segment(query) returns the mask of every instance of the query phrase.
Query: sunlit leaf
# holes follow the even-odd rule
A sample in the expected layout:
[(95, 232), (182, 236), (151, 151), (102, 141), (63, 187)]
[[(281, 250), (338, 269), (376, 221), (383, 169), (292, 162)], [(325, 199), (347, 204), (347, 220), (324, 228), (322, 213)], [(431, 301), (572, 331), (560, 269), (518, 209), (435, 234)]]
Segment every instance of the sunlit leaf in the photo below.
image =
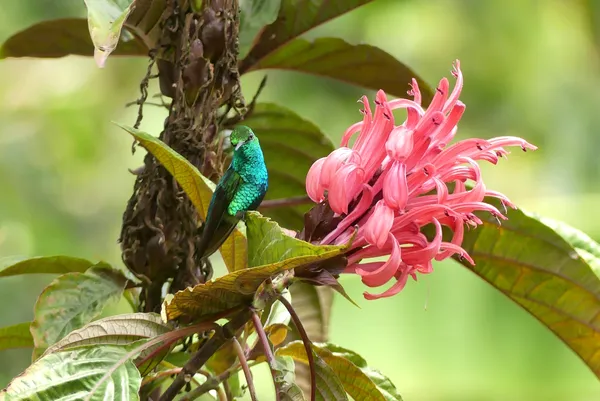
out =
[[(291, 317), (289, 312), (285, 306), (279, 301), (275, 301), (270, 308), (269, 313), (265, 322), (265, 327), (274, 324), (281, 324), (286, 325), (290, 323)], [(292, 298), (290, 293), (287, 289), (280, 295), (290, 302), (292, 302)]]
[(237, 360), (237, 355), (232, 341), (229, 341), (215, 352), (207, 362), (206, 366), (216, 375), (218, 375), (222, 373), (231, 367)]
[(265, 331), (268, 336), (269, 341), (273, 344), (274, 348), (275, 347), (283, 343), (287, 336), (288, 332), (288, 326), (284, 324), (279, 323), (275, 323), (265, 327)]
[(36, 257), (32, 258), (16, 257), (10, 257), (0, 258), (0, 277), (3, 277), (26, 274), (61, 274), (73, 272), (84, 272), (95, 264), (83, 259), (66, 256), (51, 256), (49, 257)]
[[(313, 349), (316, 354), (325, 361), (337, 376), (342, 384), (345, 391), (355, 400), (374, 401), (397, 401), (402, 399), (391, 382), (379, 372), (366, 366), (364, 359), (357, 354), (346, 349), (328, 344), (313, 344)], [(295, 341), (278, 350), (276, 354), (290, 356), (297, 361), (306, 365), (308, 362), (304, 346), (301, 341)]]
[[(134, 128), (116, 123), (120, 127), (129, 133), (169, 171), (188, 196), (198, 212), (200, 219), (205, 220), (215, 186), (212, 182), (201, 174), (197, 168), (159, 139)], [(222, 245), (220, 250), (226, 265), (229, 271), (236, 271), (246, 267), (247, 251), (245, 237), (239, 228), (234, 230), (232, 234)]]
[(275, 50), (281, 47), (287, 42), (297, 37), (310, 29), (339, 16), (371, 1), (372, 0), (288, 0), (282, 2), (277, 20), (263, 29), (260, 35), (255, 41), (255, 45), (240, 64), (240, 72), (245, 73), (255, 64)]
[(94, 58), (99, 68), (103, 68), (107, 58), (117, 47), (123, 26), (131, 10), (132, 0), (84, 0), (88, 10), (88, 21), (89, 31), (94, 47)]
[[(18, 32), (5, 41), (0, 49), (0, 58), (21, 57), (57, 58), (69, 55), (92, 56), (94, 52), (93, 44), (89, 34), (88, 25), (86, 19), (70, 18), (44, 21), (31, 26), (22, 31)], [(112, 54), (130, 56), (147, 55), (148, 49), (139, 41), (134, 39), (121, 43)]]
[[(335, 149), (332, 142), (317, 126), (288, 109), (271, 103), (258, 103), (251, 114), (242, 123), (252, 128), (260, 140), (269, 174), (269, 190), (266, 195), (265, 200), (286, 198), (306, 195), (306, 189), (305, 185), (306, 175), (310, 167), (318, 158), (326, 156)], [(264, 215), (272, 218), (284, 226), (293, 229), (301, 229), (303, 225), (303, 216), (308, 210), (311, 204), (266, 209), (261, 211)]]
[(424, 104), (428, 104), (432, 97), (432, 92), (426, 83), (417, 76), (411, 69), (388, 53), (374, 46), (364, 44), (352, 45), (339, 38), (318, 38), (311, 42), (304, 39), (296, 39), (276, 50), (253, 65), (249, 71), (264, 69), (280, 69), (301, 72), (335, 79), (348, 83), (375, 90), (383, 89), (386, 93), (400, 97), (406, 97), (412, 78), (416, 78), (422, 93)]
[(36, 349), (42, 351), (64, 337), (70, 332), (83, 326), (99, 315), (107, 304), (118, 301), (122, 294), (127, 280), (122, 273), (105, 265), (98, 265), (91, 268), (85, 273), (68, 273), (58, 277), (43, 290), (38, 299), (34, 308), (34, 319), (31, 325), (31, 330)]
[(243, 59), (254, 44), (255, 39), (259, 33), (265, 26), (274, 22), (278, 16), (281, 4), (281, 0), (240, 0), (240, 16), (239, 39), (239, 59)]
[(67, 351), (49, 354), (38, 360), (23, 373), (12, 381), (7, 388), (0, 393), (5, 395), (7, 400), (18, 401), (56, 401), (79, 400), (102, 401), (120, 401), (139, 400), (138, 392), (141, 384), (141, 376), (132, 361), (127, 361), (116, 368), (109, 379), (102, 384), (98, 386), (100, 380), (108, 370), (127, 354), (126, 350), (120, 347), (102, 346), (100, 347), (83, 347)]
[(397, 401), (402, 399), (393, 383), (379, 371), (368, 366), (366, 360), (361, 356), (355, 352), (337, 345), (329, 343), (315, 343), (314, 346), (322, 349), (326, 349), (332, 352), (335, 356), (342, 357), (348, 360), (358, 367), (376, 386), (378, 390), (384, 397), (386, 401)]
[(33, 339), (30, 332), (30, 321), (0, 328), (0, 350), (19, 348), (29, 348), (33, 347)]
[[(584, 234), (573, 228), (543, 219), (541, 223), (536, 217), (519, 210), (510, 210), (507, 214), (508, 218), (500, 227), (494, 218), (485, 214), (478, 214), (484, 224), (475, 230), (467, 231), (464, 238), (463, 247), (472, 257), (477, 265), (473, 266), (462, 260), (464, 265), (524, 308), (550, 329), (581, 357), (584, 362), (600, 377), (600, 279), (597, 271), (592, 268), (600, 269), (598, 245)], [(501, 207), (494, 199), (487, 201)], [(552, 228), (542, 222), (551, 224)]]
[[(317, 400), (329, 401), (348, 400), (346, 393), (349, 390), (344, 387), (346, 381), (353, 381), (361, 379), (359, 375), (352, 375), (353, 372), (346, 370), (335, 371), (334, 367), (339, 368), (340, 362), (336, 359), (345, 359), (340, 357), (336, 357), (328, 351), (313, 347), (316, 375), (316, 390)], [(279, 356), (287, 356), (291, 357), (296, 361), (304, 364), (308, 364), (308, 359), (302, 342), (296, 341), (278, 349), (275, 353)], [(350, 393), (356, 400), (368, 401), (372, 398), (357, 398)], [(361, 386), (357, 382), (355, 386)], [(351, 365), (353, 363), (346, 361)], [(361, 370), (355, 367), (359, 372)]]
[(268, 278), (284, 271), (292, 269), (305, 264), (329, 259), (347, 250), (344, 246), (318, 246), (284, 235), (276, 223), (256, 212), (248, 212), (246, 218), (248, 241), (248, 247), (251, 256), (248, 262), (252, 268), (236, 271), (203, 284), (180, 291), (170, 299), (166, 300), (163, 308), (168, 320), (176, 319), (182, 316), (187, 316), (196, 320), (212, 319), (242, 306), (250, 305), (259, 286)]

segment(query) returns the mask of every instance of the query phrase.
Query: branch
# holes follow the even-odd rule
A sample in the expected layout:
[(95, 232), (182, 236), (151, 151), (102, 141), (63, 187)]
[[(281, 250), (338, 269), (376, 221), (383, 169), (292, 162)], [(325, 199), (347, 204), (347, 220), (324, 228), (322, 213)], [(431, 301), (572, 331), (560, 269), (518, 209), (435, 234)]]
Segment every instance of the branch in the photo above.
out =
[(184, 366), (173, 382), (162, 395), (158, 401), (172, 401), (188, 381), (190, 376), (193, 377), (198, 371), (215, 352), (229, 340), (233, 338), (236, 332), (249, 320), (250, 313), (247, 309), (235, 316), (219, 330), (215, 330), (214, 334)]
[(280, 400), (278, 381), (277, 376), (278, 376), (276, 368), (275, 358), (272, 351), (264, 329), (261, 322), (260, 318), (256, 312), (252, 310), (252, 318), (255, 328), (263, 347), (265, 356), (268, 362), (273, 379), (275, 389), (276, 401)]
[(290, 314), (293, 321), (302, 339), (306, 352), (310, 370), (311, 390), (311, 401), (316, 401), (316, 374), (315, 363), (313, 353), (311, 346), (312, 343), (309, 338), (298, 316), (290, 303), (282, 295), (278, 300), (283, 304)]
[(249, 367), (243, 350), (238, 340), (234, 337), (232, 341), (243, 371), (245, 376), (251, 398), (252, 401), (257, 401), (256, 391), (254, 385), (252, 375)]
[(259, 209), (263, 209), (283, 207), (300, 205), (304, 204), (313, 203), (313, 201), (307, 196), (296, 196), (298, 197), (280, 198), (282, 199), (265, 200), (260, 204)]
[(223, 393), (222, 389), (219, 388), (220, 383), (224, 382), (230, 377), (232, 373), (237, 372), (238, 366), (236, 366), (230, 369), (229, 369), (217, 376), (212, 376), (208, 377), (206, 381), (201, 385), (184, 396), (179, 399), (179, 401), (191, 401), (196, 399), (207, 392), (211, 390), (217, 390), (220, 399), (226, 400), (226, 397)]

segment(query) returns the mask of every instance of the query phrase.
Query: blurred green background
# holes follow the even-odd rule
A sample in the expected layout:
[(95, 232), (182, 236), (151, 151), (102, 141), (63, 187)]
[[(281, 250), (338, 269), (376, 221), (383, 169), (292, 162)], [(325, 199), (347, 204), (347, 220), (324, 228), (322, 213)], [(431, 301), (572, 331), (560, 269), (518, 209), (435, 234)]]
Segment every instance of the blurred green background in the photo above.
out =
[[(458, 135), (484, 137), (518, 135), (539, 146), (538, 152), (524, 154), (515, 150), (508, 160), (483, 168), (487, 186), (504, 192), (520, 207), (568, 222), (600, 240), (599, 202), (600, 194), (598, 151), (600, 147), (600, 58), (591, 35), (588, 11), (581, 2), (554, 0), (442, 0), (420, 1), (380, 0), (312, 31), (307, 36), (340, 36), (353, 43), (366, 42), (383, 48), (413, 68), (433, 86), (443, 76), (450, 76), (452, 60), (460, 58), (466, 85), (461, 99), (468, 105)], [(146, 69), (146, 59), (110, 58), (105, 69), (97, 69), (92, 58), (70, 57), (54, 60), (18, 59), (0, 60), (0, 256), (68, 254), (121, 265), (117, 239), (124, 206), (131, 193), (134, 177), (126, 170), (140, 165), (144, 152), (130, 153), (131, 137), (110, 123), (111, 119), (132, 125), (137, 110), (123, 106), (138, 97), (138, 84)], [(410, 283), (400, 296), (369, 303), (362, 298), (363, 287), (355, 276), (341, 279), (361, 310), (339, 297), (334, 301), (332, 341), (355, 350), (392, 379), (406, 401), (497, 400), (563, 400), (580, 401), (600, 399), (600, 386), (590, 370), (546, 328), (479, 278), (453, 262), (437, 264), (435, 273)], [(365, 91), (329, 80), (286, 72), (268, 72), (269, 80), (261, 100), (279, 102), (318, 124), (336, 143), (347, 126), (361, 118), (356, 101)], [(0, 15), (0, 41), (37, 21), (53, 17), (84, 16), (83, 1), (4, 1)], [(35, 297), (52, 277), (12, 277), (0, 280), (0, 326), (31, 320)], [(31, 354), (25, 351), (0, 352), (0, 388), (27, 366)], [(142, 128), (158, 135), (166, 112), (149, 105)], [(245, 96), (250, 99), (265, 72), (256, 72), (243, 78)], [(268, 384), (262, 385), (262, 399), (268, 400)]]

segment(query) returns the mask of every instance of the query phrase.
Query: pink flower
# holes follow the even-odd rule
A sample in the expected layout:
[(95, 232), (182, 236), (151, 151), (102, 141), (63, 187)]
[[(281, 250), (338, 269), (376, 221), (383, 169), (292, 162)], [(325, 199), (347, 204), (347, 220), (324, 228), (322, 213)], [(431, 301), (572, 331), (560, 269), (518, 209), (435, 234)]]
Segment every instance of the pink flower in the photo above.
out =
[[(499, 219), (507, 219), (495, 207), (483, 202), (486, 196), (496, 197), (506, 206), (515, 207), (503, 194), (487, 189), (482, 179), (478, 161), (486, 161), (496, 164), (499, 158), (508, 154), (504, 147), (519, 146), (524, 150), (537, 148), (518, 137), (501, 137), (490, 139), (468, 139), (449, 145), (457, 131), (457, 125), (465, 110), (465, 105), (458, 100), (464, 82), (458, 59), (452, 71), (457, 83), (450, 94), (449, 81), (444, 77), (440, 82), (434, 97), (426, 111), (421, 105), (421, 96), (416, 80), (412, 80), (412, 90), (408, 92), (415, 100), (397, 99), (388, 101), (384, 91), (377, 91), (374, 114), (366, 97), (361, 98), (364, 108), (362, 121), (354, 124), (344, 133), (340, 147), (325, 158), (317, 160), (308, 172), (306, 185), (308, 196), (317, 203), (327, 201), (334, 212), (342, 218), (338, 226), (322, 240), (320, 244), (341, 244), (347, 242), (355, 231), (355, 226), (359, 227), (349, 252), (346, 272), (360, 275), (364, 284), (370, 287), (379, 287), (395, 279), (391, 287), (379, 294), (364, 293), (366, 299), (375, 299), (394, 295), (403, 289), (409, 276), (416, 280), (417, 273), (426, 274), (433, 270), (432, 260), (441, 261), (457, 253), (474, 265), (473, 261), (461, 246), (466, 225), (473, 228), (483, 222), (472, 212), (487, 211)], [(393, 113), (394, 109), (407, 109), (407, 118), (401, 125), (395, 125)], [(422, 232), (422, 228), (432, 224), (436, 234), (430, 242)], [(442, 240), (442, 226), (446, 226), (453, 234), (449, 243)], [(363, 262), (366, 258), (389, 256), (384, 262)], [(347, 147), (351, 138), (355, 133), (359, 133), (353, 147)], [(466, 181), (475, 183), (468, 191)], [(448, 187), (450, 183), (455, 184), (452, 193)]]

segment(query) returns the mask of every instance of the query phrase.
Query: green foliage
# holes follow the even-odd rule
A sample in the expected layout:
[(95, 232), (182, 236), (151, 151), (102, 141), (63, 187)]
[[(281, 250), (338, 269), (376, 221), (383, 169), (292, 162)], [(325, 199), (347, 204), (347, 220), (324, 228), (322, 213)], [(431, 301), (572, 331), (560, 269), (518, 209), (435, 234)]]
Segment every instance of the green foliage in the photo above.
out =
[[(353, 352), (334, 345), (324, 344), (313, 344), (313, 351), (318, 357), (317, 366), (325, 364), (331, 369), (325, 374), (338, 378), (344, 391), (348, 393), (354, 400), (375, 401), (397, 401), (402, 400), (395, 388), (387, 378), (377, 371), (367, 367), (365, 360), (357, 354)], [(305, 348), (301, 342), (295, 341), (276, 351), (279, 356), (290, 356), (300, 363), (308, 364)], [(320, 375), (317, 375), (317, 386), (319, 386)], [(330, 398), (324, 397), (325, 400), (343, 398)]]
[(371, 1), (371, 0), (290, 0), (282, 2), (278, 18), (275, 22), (264, 29), (248, 55), (241, 63), (240, 72), (244, 73), (252, 68), (255, 64), (275, 50), (281, 47), (291, 40), (309, 30), (325, 22), (341, 15)]
[(276, 265), (283, 269), (287, 269), (327, 259), (339, 255), (348, 248), (345, 246), (324, 246), (314, 245), (289, 236), (285, 234), (277, 223), (267, 218), (262, 217), (259, 212), (248, 212), (246, 218), (248, 241), (248, 251), (249, 255), (248, 262), (249, 267)]
[(174, 320), (184, 316), (196, 321), (213, 320), (245, 306), (249, 306), (253, 300), (256, 292), (265, 280), (282, 272), (307, 264), (326, 260), (339, 255), (348, 248), (341, 246), (317, 246), (285, 235), (277, 224), (262, 216), (257, 212), (248, 212), (246, 220), (248, 237), (248, 247), (249, 253), (248, 268), (236, 271), (203, 284), (180, 291), (171, 298), (167, 299), (163, 307), (163, 312), (167, 320)]
[[(341, 370), (339, 373), (334, 371), (329, 361), (323, 359), (324, 352), (318, 352), (318, 348), (314, 347), (313, 355), (315, 363), (316, 379), (316, 390), (317, 400), (327, 401), (348, 400), (343, 382), (344, 378), (338, 374), (349, 374)], [(295, 361), (308, 364), (308, 360), (304, 346), (301, 342), (293, 342), (276, 351), (277, 356), (287, 356), (292, 357)], [(363, 400), (368, 401), (368, 398), (357, 398)], [(351, 380), (355, 378), (348, 377)]]
[(253, 45), (256, 37), (264, 26), (272, 23), (277, 19), (281, 4), (281, 0), (240, 0), (240, 16), (239, 39), (239, 58), (243, 59)]
[[(478, 214), (484, 224), (476, 230), (465, 232), (463, 247), (477, 263), (474, 267), (464, 260), (460, 262), (525, 309), (551, 330), (582, 358), (596, 375), (600, 377), (600, 360), (594, 357), (600, 350), (600, 324), (596, 318), (600, 311), (600, 280), (598, 270), (591, 267), (599, 265), (600, 246), (584, 234), (573, 228), (547, 220), (552, 227), (535, 217), (520, 210), (512, 210), (507, 213), (508, 219), (499, 226), (497, 221), (487, 213)], [(489, 199), (486, 201), (500, 207), (499, 202)], [(581, 257), (579, 253), (584, 253), (586, 257)]]
[(140, 340), (155, 337), (170, 331), (170, 327), (164, 324), (158, 314), (150, 313), (133, 313), (113, 316), (102, 319), (89, 323), (80, 329), (73, 331), (47, 349), (45, 354), (61, 351), (76, 347), (98, 345), (108, 345), (121, 346), (130, 344)]
[[(0, 51), (0, 58), (21, 57), (55, 58), (69, 55), (92, 56), (94, 47), (88, 28), (88, 23), (85, 19), (69, 18), (43, 21), (15, 34), (2, 44)], [(118, 44), (120, 45), (111, 53), (117, 55), (137, 56), (146, 55), (148, 51), (144, 45), (135, 39)]]
[(13, 257), (0, 258), (0, 277), (5, 277), (26, 274), (61, 274), (73, 272), (84, 272), (95, 264), (83, 259), (67, 256), (52, 256), (48, 257), (37, 257), (33, 258)]
[(126, 355), (127, 351), (121, 347), (107, 346), (98, 347), (92, 346), (49, 354), (38, 360), (23, 373), (12, 381), (6, 389), (1, 392), (0, 396), (4, 395), (6, 400), (41, 401), (64, 401), (76, 399), (90, 401), (120, 401), (139, 400), (138, 392), (141, 382), (141, 376), (132, 361), (128, 360), (115, 369), (106, 381), (100, 382), (106, 372), (110, 369)]
[[(306, 195), (305, 182), (307, 172), (314, 161), (329, 154), (334, 148), (332, 142), (317, 126), (285, 108), (271, 103), (258, 103), (243, 123), (252, 128), (259, 138), (264, 155), (269, 175), (269, 189), (266, 195), (265, 200), (287, 198)], [(264, 215), (272, 218), (284, 226), (299, 231), (303, 225), (303, 215), (309, 210), (309, 204), (294, 206), (273, 208), (262, 211)]]
[(352, 45), (341, 39), (335, 38), (318, 38), (311, 42), (304, 39), (295, 39), (281, 48), (273, 51), (251, 67), (250, 71), (265, 69), (280, 69), (301, 72), (336, 79), (348, 83), (375, 90), (382, 89), (389, 94), (401, 97), (405, 97), (412, 79), (417, 78), (418, 84), (423, 94), (423, 104), (428, 104), (431, 99), (431, 91), (428, 85), (418, 77), (415, 72), (386, 52), (376, 47), (364, 44)]
[(60, 276), (47, 286), (40, 295), (34, 308), (34, 319), (31, 325), (31, 333), (33, 337), (37, 354), (64, 337), (73, 330), (78, 329), (99, 315), (107, 304), (118, 301), (122, 294), (127, 281), (121, 272), (115, 270), (104, 264), (100, 264), (92, 267), (84, 273), (68, 273)]
[[(60, 256), (20, 260), (0, 260), (0, 277), (38, 273), (63, 274), (46, 288), (36, 304), (34, 323), (22, 323), (0, 329), (0, 349), (36, 346), (37, 354), (48, 346), (44, 356), (6, 389), (10, 399), (72, 399), (73, 394), (90, 399), (136, 399), (141, 377), (125, 350), (137, 341), (164, 335), (171, 329), (154, 314), (136, 314), (116, 316), (83, 325), (97, 317), (107, 303), (121, 298), (126, 278), (110, 268), (79, 259)], [(600, 376), (600, 362), (596, 357), (600, 347), (600, 327), (596, 318), (600, 312), (600, 246), (586, 235), (562, 223), (511, 210), (508, 221), (498, 228), (494, 219), (483, 215), (484, 226), (465, 234), (464, 246), (478, 264), (469, 268), (539, 319), (569, 346)], [(382, 50), (368, 45), (352, 45), (338, 38), (320, 38), (311, 42), (297, 37), (311, 28), (370, 1), (348, 0), (249, 0), (242, 4), (241, 45), (241, 73), (265, 69), (283, 69), (323, 76), (373, 89), (381, 88), (394, 95), (403, 96), (415, 72)], [(250, 306), (273, 276), (307, 264), (331, 259), (348, 249), (343, 247), (319, 247), (285, 235), (276, 223), (251, 212), (248, 216), (248, 244), (241, 225), (220, 250), (231, 274), (180, 292), (164, 304), (166, 318), (210, 321)], [(267, 200), (304, 195), (304, 175), (313, 161), (334, 149), (319, 128), (290, 111), (273, 104), (258, 104), (244, 122), (259, 133), (272, 180)], [(154, 47), (165, 0), (87, 0), (89, 28), (100, 66), (109, 54), (146, 55), (149, 47)], [(390, 380), (369, 366), (359, 354), (330, 344), (315, 344), (319, 400), (347, 399), (346, 393), (356, 400), (401, 400), (400, 396)], [(12, 36), (0, 49), (0, 57), (59, 57), (69, 54), (89, 55), (92, 45), (84, 19), (61, 19), (42, 22)], [(122, 126), (171, 172), (204, 219), (214, 186), (197, 169), (159, 140), (133, 128)], [(327, 341), (332, 289), (297, 283), (291, 288), (296, 309), (312, 340)], [(306, 375), (290, 376), (292, 366), (281, 361), (281, 356), (288, 355), (306, 366), (307, 360), (302, 344), (294, 342), (277, 351), (283, 381), (281, 396), (283, 400), (304, 400), (299, 384), (306, 383)], [(288, 333), (289, 314), (274, 302), (264, 328), (274, 346), (281, 344)], [(266, 210), (265, 214), (294, 229), (302, 228), (304, 206)], [(234, 354), (227, 344), (206, 365), (215, 372), (221, 372), (235, 364)], [(143, 375), (153, 368), (168, 349), (154, 356), (155, 348), (148, 348), (141, 354)], [(419, 79), (426, 104), (431, 97), (431, 90)], [(108, 370), (109, 382), (99, 380)], [(598, 15), (593, 9), (590, 15), (594, 21)], [(135, 33), (135, 38), (122, 28)]]
[(126, 20), (132, 8), (133, 0), (84, 0), (88, 10), (88, 18), (89, 32), (95, 49), (94, 53), (94, 57), (99, 67), (103, 67), (108, 57), (117, 46), (121, 36), (121, 31)]
[(29, 348), (33, 347), (33, 339), (30, 330), (30, 322), (25, 322), (14, 325), (0, 328), (0, 351), (7, 349), (18, 348)]

